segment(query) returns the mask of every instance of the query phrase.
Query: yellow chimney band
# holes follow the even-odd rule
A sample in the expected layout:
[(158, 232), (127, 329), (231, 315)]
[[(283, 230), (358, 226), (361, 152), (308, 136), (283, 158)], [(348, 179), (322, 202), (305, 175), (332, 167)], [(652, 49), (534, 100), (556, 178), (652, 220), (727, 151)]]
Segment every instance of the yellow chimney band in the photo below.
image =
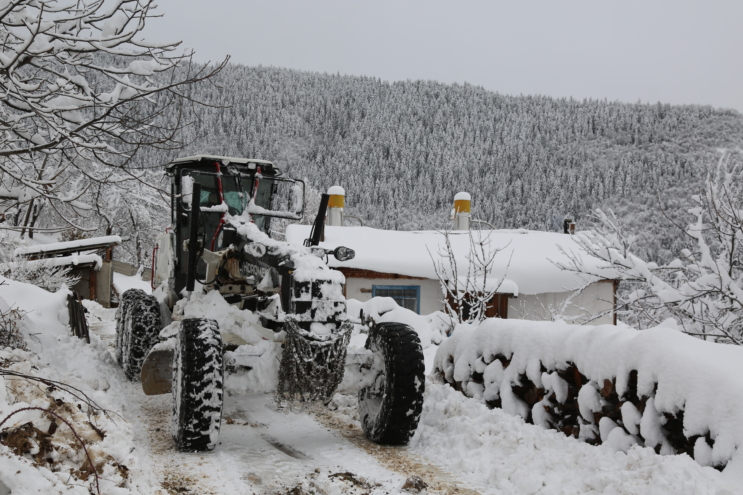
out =
[(342, 208), (344, 207), (345, 197), (342, 195), (330, 195), (328, 203), (328, 207), (333, 208)]
[(454, 207), (455, 213), (460, 213), (464, 212), (469, 213), (471, 210), (471, 201), (469, 200), (455, 200), (454, 203)]

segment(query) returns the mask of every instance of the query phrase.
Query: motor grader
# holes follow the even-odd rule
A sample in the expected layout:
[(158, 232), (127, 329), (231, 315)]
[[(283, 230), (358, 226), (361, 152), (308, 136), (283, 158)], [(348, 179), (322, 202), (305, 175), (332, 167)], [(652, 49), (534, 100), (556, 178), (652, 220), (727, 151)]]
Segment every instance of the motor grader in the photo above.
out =
[[(171, 393), (173, 398), (172, 433), (176, 448), (182, 451), (210, 451), (218, 444), (225, 372), (238, 369), (249, 372), (261, 353), (253, 351), (279, 345), (281, 356), (276, 399), (281, 402), (330, 402), (348, 366), (360, 376), (358, 396), (362, 428), (369, 439), (380, 444), (406, 444), (415, 431), (422, 408), (424, 381), (423, 355), (417, 334), (409, 326), (398, 323), (369, 324), (365, 349), (348, 352), (349, 339), (354, 327), (348, 316), (343, 292), (344, 276), (326, 265), (328, 255), (345, 262), (355, 256), (351, 248), (340, 246), (332, 250), (319, 247), (328, 196), (324, 195), (310, 237), (303, 246), (294, 246), (271, 237), (271, 221), (300, 221), (304, 212), (304, 182), (284, 177), (273, 163), (263, 160), (201, 155), (175, 159), (164, 167), (171, 184), (171, 226), (158, 237), (153, 257), (153, 296), (134, 288), (121, 295), (116, 324), (116, 358), (130, 380), (140, 379), (146, 395)], [(226, 302), (253, 315), (253, 328), (269, 345), (250, 345), (229, 329), (219, 329), (216, 319), (185, 316), (194, 300), (216, 291)]]

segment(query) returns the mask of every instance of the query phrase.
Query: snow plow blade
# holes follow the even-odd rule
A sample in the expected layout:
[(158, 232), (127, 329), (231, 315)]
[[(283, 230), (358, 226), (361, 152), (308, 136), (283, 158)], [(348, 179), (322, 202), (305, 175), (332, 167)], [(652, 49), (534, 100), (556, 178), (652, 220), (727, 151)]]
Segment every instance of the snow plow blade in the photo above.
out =
[(170, 393), (172, 386), (172, 368), (174, 353), (172, 349), (166, 349), (162, 350), (154, 350), (149, 353), (142, 367), (141, 376), (141, 382), (143, 390), (146, 395), (156, 395)]

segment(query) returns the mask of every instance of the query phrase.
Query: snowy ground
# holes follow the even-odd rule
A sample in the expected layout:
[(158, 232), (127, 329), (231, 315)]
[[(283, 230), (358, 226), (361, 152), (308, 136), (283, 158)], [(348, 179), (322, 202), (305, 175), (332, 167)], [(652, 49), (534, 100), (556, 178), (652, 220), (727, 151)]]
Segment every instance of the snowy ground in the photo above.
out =
[[(128, 468), (129, 481), (116, 488), (114, 480), (102, 482), (102, 493), (174, 494), (179, 493), (228, 494), (398, 494), (409, 475), (418, 475), (429, 484), (428, 493), (489, 494), (698, 494), (727, 495), (741, 492), (738, 487), (725, 487), (725, 478), (714, 469), (702, 467), (686, 456), (657, 456), (651, 449), (633, 448), (627, 454), (604, 447), (593, 447), (553, 431), (544, 430), (498, 410), (492, 410), (445, 385), (428, 381), (421, 423), (408, 448), (381, 447), (367, 442), (358, 426), (354, 396), (336, 395), (332, 411), (322, 407), (290, 411), (276, 409), (270, 394), (227, 393), (220, 442), (214, 453), (188, 454), (174, 452), (170, 438), (170, 395), (146, 397), (138, 384), (128, 382), (109, 354), (114, 336), (114, 310), (106, 310), (93, 303), (88, 304), (92, 333), (90, 346), (63, 333), (64, 327), (54, 320), (63, 314), (60, 297), (20, 284), (0, 288), (0, 297), (35, 311), (29, 315), (28, 331), (39, 335), (37, 371), (82, 388), (104, 407), (122, 415), (115, 425), (108, 425), (108, 451)], [(82, 486), (68, 487), (63, 480), (40, 488), (26, 473), (41, 473), (28, 462), (15, 460), (5, 447), (0, 446), (0, 480), (13, 489), (13, 493), (88, 493)], [(436, 347), (426, 348), (428, 364)], [(13, 473), (19, 462), (25, 463), (16, 477)]]

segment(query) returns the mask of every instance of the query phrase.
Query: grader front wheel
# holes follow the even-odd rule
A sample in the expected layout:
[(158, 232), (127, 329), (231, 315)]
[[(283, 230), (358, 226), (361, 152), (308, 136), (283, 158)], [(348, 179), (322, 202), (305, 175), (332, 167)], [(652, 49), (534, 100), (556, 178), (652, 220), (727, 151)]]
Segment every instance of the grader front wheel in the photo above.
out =
[(224, 377), (222, 341), (216, 321), (202, 318), (183, 319), (177, 340), (174, 359), (172, 391), (173, 403), (172, 432), (176, 448), (180, 451), (192, 452), (213, 450), (217, 443), (220, 428), (223, 399), (223, 385)]
[(423, 353), (418, 335), (410, 326), (399, 323), (380, 323), (372, 327), (365, 347), (373, 352), (375, 364), (373, 371), (376, 375), (374, 382), (359, 391), (359, 410), (362, 428), (367, 438), (375, 443), (389, 445), (406, 445), (416, 430), (422, 410), (425, 379)]

